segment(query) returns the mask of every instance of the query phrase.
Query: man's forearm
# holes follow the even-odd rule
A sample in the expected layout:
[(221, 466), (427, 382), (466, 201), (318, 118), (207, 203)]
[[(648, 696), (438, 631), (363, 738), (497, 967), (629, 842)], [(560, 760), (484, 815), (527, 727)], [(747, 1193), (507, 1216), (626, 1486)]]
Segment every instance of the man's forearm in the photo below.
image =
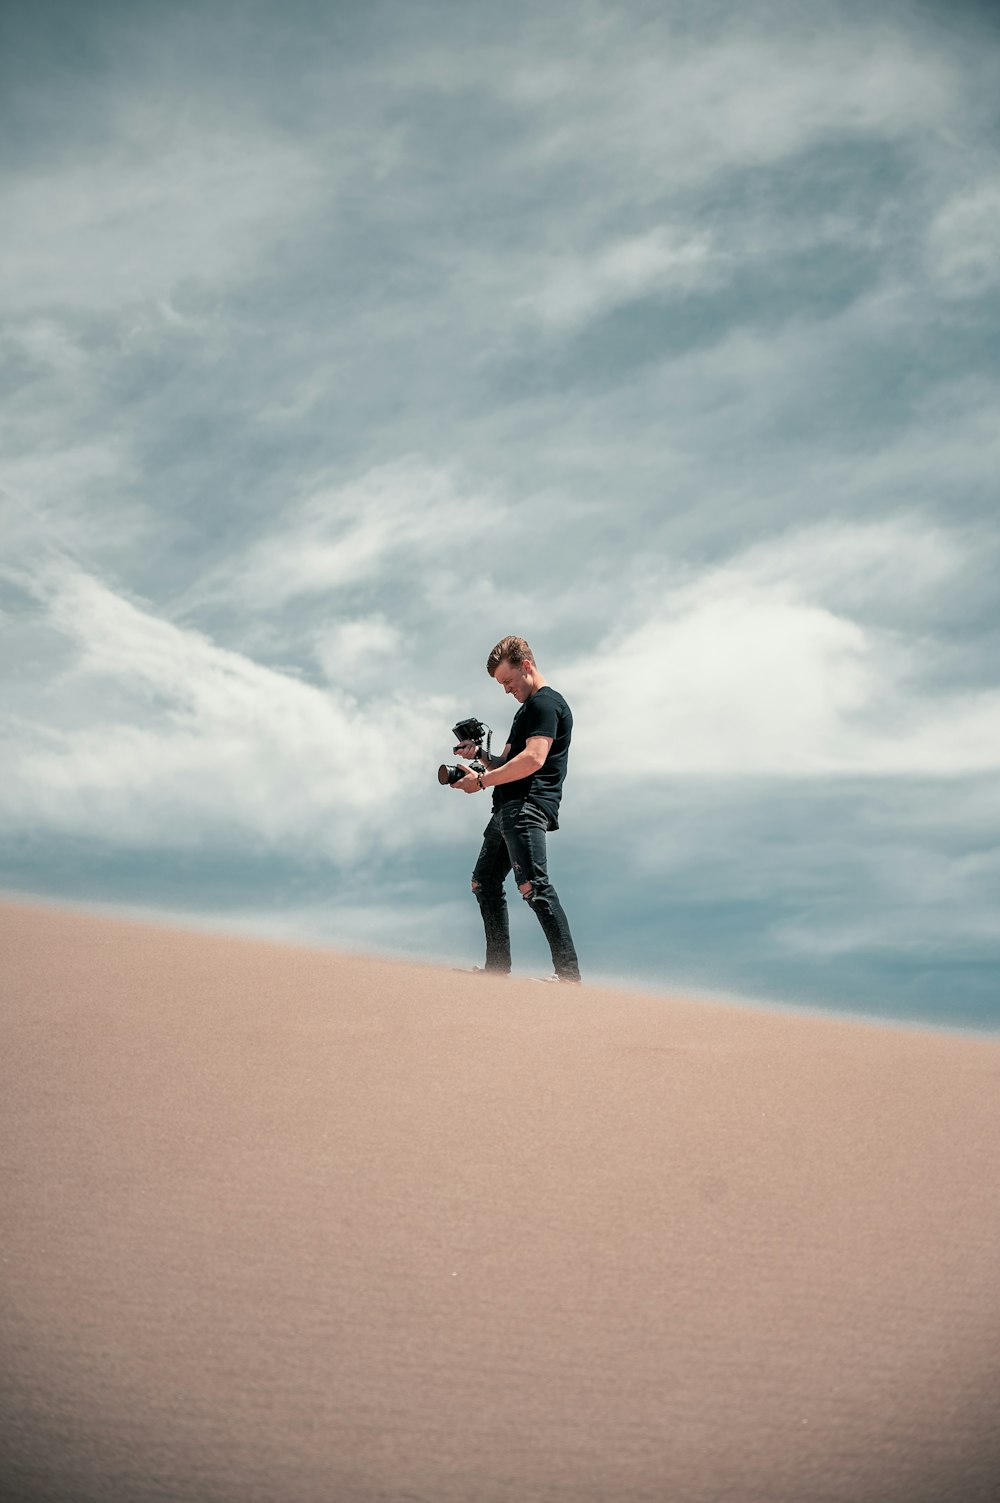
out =
[(541, 764), (530, 751), (524, 750), (506, 762), (490, 759), (490, 768), (483, 776), (484, 786), (491, 787), (525, 778), (538, 770)]

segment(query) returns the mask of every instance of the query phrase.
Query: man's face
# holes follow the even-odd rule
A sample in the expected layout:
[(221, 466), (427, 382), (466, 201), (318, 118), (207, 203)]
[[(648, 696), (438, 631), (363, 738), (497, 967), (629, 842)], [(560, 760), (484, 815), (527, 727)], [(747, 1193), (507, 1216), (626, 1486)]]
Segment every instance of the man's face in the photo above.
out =
[(502, 661), (497, 667), (494, 674), (495, 681), (502, 686), (506, 694), (511, 695), (520, 703), (524, 703), (531, 694), (533, 687), (534, 664), (529, 659), (521, 665), (516, 667), (507, 661)]

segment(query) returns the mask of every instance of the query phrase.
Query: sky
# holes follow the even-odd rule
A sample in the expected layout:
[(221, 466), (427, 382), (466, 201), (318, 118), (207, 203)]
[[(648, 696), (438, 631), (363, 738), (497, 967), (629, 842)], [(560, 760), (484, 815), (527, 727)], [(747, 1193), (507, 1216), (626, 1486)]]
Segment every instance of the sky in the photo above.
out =
[[(436, 784), (456, 719), (479, 715), (504, 743), (514, 707), (484, 670), (495, 641), (520, 633), (576, 716), (571, 766), (549, 863), (589, 978), (955, 1027), (1000, 1028), (1000, 524), (1000, 4), (681, 0), (486, 4), (481, 0), (4, 2), (0, 9), (0, 888), (56, 901), (102, 904), (262, 936), (464, 965), (482, 960), (481, 923), (468, 885), (489, 806)], [(542, 931), (510, 890), (515, 969), (550, 970)]]

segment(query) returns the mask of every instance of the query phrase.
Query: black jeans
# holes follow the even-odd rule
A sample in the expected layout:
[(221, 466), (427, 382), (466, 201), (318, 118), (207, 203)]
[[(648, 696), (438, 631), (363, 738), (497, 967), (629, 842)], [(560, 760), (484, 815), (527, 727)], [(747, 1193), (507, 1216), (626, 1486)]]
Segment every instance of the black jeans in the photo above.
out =
[(565, 913), (548, 878), (546, 859), (546, 834), (550, 824), (544, 812), (529, 801), (513, 800), (499, 805), (484, 832), (483, 846), (471, 880), (482, 914), (486, 938), (486, 970), (509, 973), (511, 965), (508, 913), (503, 883), (512, 868), (519, 888), (530, 883), (529, 891), (522, 894), (538, 918), (550, 948), (554, 971), (561, 980), (580, 981), (579, 964)]

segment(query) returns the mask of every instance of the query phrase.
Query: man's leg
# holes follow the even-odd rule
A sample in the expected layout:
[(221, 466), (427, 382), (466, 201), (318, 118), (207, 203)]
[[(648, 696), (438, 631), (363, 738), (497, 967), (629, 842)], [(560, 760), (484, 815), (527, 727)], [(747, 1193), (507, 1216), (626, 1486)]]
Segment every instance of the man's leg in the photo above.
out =
[(556, 892), (548, 878), (546, 845), (547, 817), (539, 808), (527, 802), (522, 804), (512, 803), (502, 806), (503, 831), (519, 891), (538, 918), (550, 948), (554, 971), (561, 981), (580, 981), (579, 964), (567, 919)]
[(505, 878), (511, 869), (511, 862), (498, 817), (494, 814), (485, 830), (483, 845), (472, 878), (472, 889), (478, 901), (483, 920), (486, 940), (486, 956), (485, 967), (487, 971), (509, 974), (511, 966), (508, 914), (504, 885)]

